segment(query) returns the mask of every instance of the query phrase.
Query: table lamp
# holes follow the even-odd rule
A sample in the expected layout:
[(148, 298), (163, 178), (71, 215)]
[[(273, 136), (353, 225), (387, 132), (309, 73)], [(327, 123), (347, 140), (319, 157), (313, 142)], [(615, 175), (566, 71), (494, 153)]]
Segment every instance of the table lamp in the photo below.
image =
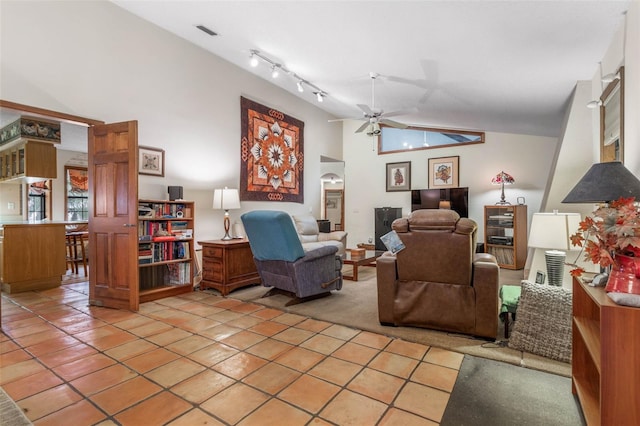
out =
[(545, 249), (545, 258), (549, 285), (562, 286), (566, 251), (572, 249), (570, 236), (578, 230), (581, 218), (579, 213), (559, 213), (555, 209), (553, 213), (534, 213), (531, 224), (531, 228), (529, 236), (529, 247), (536, 248)]
[(636, 200), (640, 200), (640, 180), (635, 176), (620, 162), (605, 162), (593, 164), (587, 172), (563, 200), (562, 203), (608, 203), (622, 197), (628, 198), (634, 196)]
[(505, 200), (504, 185), (512, 185), (515, 181), (513, 177), (507, 173), (502, 171), (492, 178), (491, 183), (495, 185), (501, 185), (501, 200), (495, 204), (498, 205), (510, 205), (510, 203)]
[(229, 240), (233, 239), (229, 234), (230, 225), (229, 210), (232, 209), (239, 209), (240, 207), (239, 194), (237, 189), (230, 189), (226, 187), (223, 189), (214, 189), (213, 205), (213, 209), (219, 210), (220, 209), (225, 211), (224, 218), (224, 224), (225, 234), (222, 240)]

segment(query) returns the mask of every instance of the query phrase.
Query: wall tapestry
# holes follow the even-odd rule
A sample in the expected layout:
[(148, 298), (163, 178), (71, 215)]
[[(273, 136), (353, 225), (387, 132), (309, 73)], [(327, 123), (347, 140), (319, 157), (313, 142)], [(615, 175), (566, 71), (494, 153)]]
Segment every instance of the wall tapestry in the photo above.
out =
[(304, 203), (303, 191), (304, 159), (304, 122), (241, 96), (241, 168), (240, 197), (241, 201), (280, 201)]

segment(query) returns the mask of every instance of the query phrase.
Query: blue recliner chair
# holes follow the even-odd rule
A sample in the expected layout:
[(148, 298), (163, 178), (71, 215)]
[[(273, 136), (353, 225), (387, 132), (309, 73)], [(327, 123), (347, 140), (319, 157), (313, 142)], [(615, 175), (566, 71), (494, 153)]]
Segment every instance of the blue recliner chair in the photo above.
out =
[(242, 214), (241, 219), (264, 287), (273, 287), (264, 297), (277, 293), (284, 293), (292, 295), (294, 299), (288, 302), (287, 306), (330, 295), (330, 290), (340, 290), (342, 286), (342, 258), (337, 255), (338, 248), (334, 246), (321, 247), (305, 252), (299, 238), (291, 218), (287, 213), (279, 211), (257, 210)]

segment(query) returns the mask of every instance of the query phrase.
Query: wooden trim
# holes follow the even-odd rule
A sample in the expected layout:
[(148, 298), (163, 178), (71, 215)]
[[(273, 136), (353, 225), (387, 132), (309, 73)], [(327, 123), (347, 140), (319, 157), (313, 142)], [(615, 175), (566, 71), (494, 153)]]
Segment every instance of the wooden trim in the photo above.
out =
[(39, 115), (57, 119), (74, 124), (93, 126), (102, 124), (106, 124), (103, 121), (87, 118), (69, 114), (22, 104), (0, 99), (0, 107), (12, 109), (27, 113), (34, 115)]
[[(600, 108), (600, 161), (603, 162), (619, 161), (624, 163), (624, 77), (624, 66), (621, 66), (618, 71), (620, 78), (609, 83), (603, 92), (600, 98), (601, 103)], [(620, 111), (619, 109), (620, 118), (619, 153), (620, 153), (619, 158), (616, 159), (615, 144), (611, 144), (607, 146), (604, 145), (605, 117), (606, 106), (605, 103), (606, 100), (619, 84), (620, 96)]]

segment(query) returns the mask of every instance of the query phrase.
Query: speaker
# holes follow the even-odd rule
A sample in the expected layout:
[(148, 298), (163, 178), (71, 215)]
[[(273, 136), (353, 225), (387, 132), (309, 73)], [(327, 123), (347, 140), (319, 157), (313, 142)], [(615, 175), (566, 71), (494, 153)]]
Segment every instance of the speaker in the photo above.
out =
[(179, 200), (183, 198), (183, 187), (181, 186), (168, 186), (169, 199), (170, 201)]

